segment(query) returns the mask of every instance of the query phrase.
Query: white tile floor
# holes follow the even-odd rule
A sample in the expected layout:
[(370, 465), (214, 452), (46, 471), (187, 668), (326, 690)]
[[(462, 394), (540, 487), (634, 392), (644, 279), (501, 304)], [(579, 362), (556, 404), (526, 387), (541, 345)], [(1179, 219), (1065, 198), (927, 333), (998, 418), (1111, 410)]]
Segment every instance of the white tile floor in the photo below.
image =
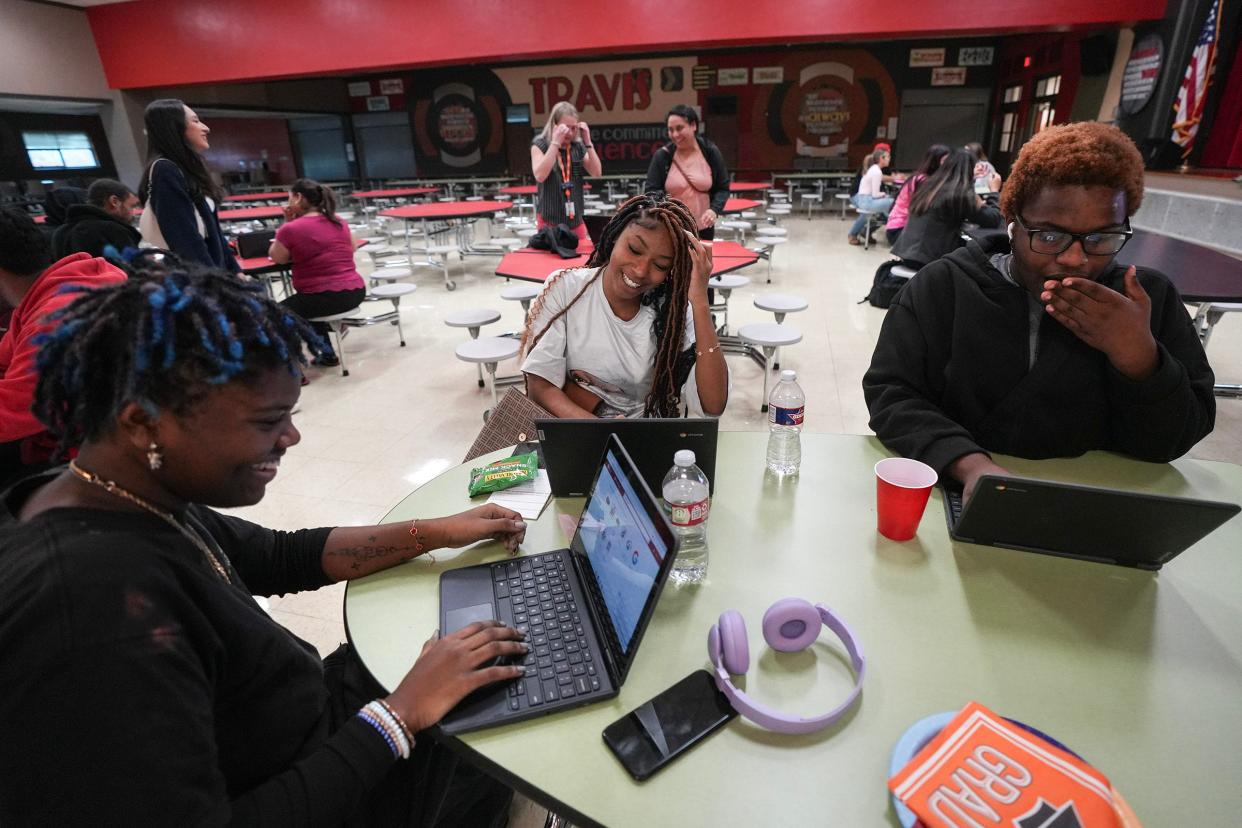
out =
[[(451, 263), (458, 290), (446, 291), (438, 270), (418, 269), (413, 279), (419, 290), (402, 301), (402, 318), (408, 346), (400, 349), (395, 327), (379, 326), (353, 330), (344, 342), (351, 374), (343, 378), (336, 369), (312, 369), (313, 382), (303, 390), (297, 423), (303, 442), (289, 451), (263, 503), (236, 512), (263, 525), (285, 529), (375, 522), (413, 489), (461, 460), (482, 424), (482, 411), (491, 404), (489, 392), (476, 386), (475, 366), (457, 361), (453, 349), (468, 333), (442, 324), (446, 312), (481, 306), (501, 311), (501, 321), (484, 329), (484, 336), (521, 329), (522, 306), (498, 297), (508, 282), (493, 275), (497, 258), (474, 257)], [(889, 257), (884, 245), (867, 251), (846, 244), (846, 226), (838, 217), (784, 220), (792, 242), (777, 249), (771, 286), (764, 283), (766, 265), (761, 262), (741, 272), (753, 283), (733, 293), (730, 304), (730, 327), (773, 318), (752, 306), (753, 297), (764, 290), (796, 293), (809, 300), (810, 308), (785, 320), (802, 330), (803, 342), (784, 351), (784, 367), (796, 369), (807, 396), (807, 431), (870, 434), (860, 384), (885, 312), (856, 302), (869, 291), (875, 268)], [(342, 618), (343, 585), (271, 600), (273, 617), (327, 654), (346, 638)], [(767, 418), (759, 412), (763, 374), (754, 363), (739, 356), (729, 356), (734, 391), (720, 425), (726, 430), (764, 430)], [(1217, 430), (1191, 452), (1196, 457), (1242, 463), (1242, 400), (1218, 399)], [(1219, 379), (1242, 382), (1242, 314), (1226, 315), (1214, 335), (1208, 352)], [(517, 371), (514, 361), (501, 366), (502, 375)]]

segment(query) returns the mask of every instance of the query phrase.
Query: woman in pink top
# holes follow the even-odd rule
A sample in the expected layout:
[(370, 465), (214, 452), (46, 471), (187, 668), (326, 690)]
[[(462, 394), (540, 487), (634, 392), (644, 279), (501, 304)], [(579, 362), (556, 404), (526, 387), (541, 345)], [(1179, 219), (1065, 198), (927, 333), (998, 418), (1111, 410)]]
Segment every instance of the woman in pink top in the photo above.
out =
[(910, 176), (902, 187), (897, 196), (886, 223), (886, 236), (890, 247), (897, 241), (908, 220), (910, 200), (918, 186), (938, 169), (942, 161), (951, 151), (947, 145), (937, 143), (930, 146), (916, 171)]
[[(365, 296), (365, 284), (354, 264), (355, 243), (348, 227), (335, 213), (336, 203), (333, 191), (313, 180), (303, 178), (294, 182), (290, 189), (289, 200), (284, 209), (287, 220), (278, 230), (269, 250), (269, 256), (277, 263), (292, 263), (292, 282), (295, 292), (281, 303), (305, 319), (348, 311), (359, 306)], [(326, 351), (314, 360), (315, 364), (333, 366), (340, 364), (330, 345), (328, 325), (321, 323), (311, 323), (326, 343)]]
[(667, 126), (670, 142), (654, 153), (648, 171), (645, 191), (658, 200), (670, 197), (682, 202), (696, 220), (701, 240), (713, 239), (715, 219), (723, 212), (729, 193), (729, 175), (719, 149), (711, 142), (698, 134), (699, 118), (695, 109), (685, 105), (676, 105), (667, 114)]

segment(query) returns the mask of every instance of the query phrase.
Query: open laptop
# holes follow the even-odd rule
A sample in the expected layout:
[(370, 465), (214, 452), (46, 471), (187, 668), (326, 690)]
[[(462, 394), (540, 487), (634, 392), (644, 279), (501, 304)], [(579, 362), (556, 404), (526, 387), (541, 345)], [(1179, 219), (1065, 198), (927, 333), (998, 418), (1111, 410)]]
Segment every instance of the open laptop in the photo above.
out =
[(268, 250), (275, 236), (275, 229), (239, 233), (236, 238), (238, 253), (241, 258), (255, 258), (268, 256)]
[(946, 521), (953, 540), (1002, 547), (1151, 570), (1156, 570), (1242, 510), (1237, 504), (1149, 494), (1043, 480), (987, 475), (980, 478), (970, 502), (963, 509), (960, 485), (946, 481), (943, 486)]
[(687, 449), (694, 451), (697, 465), (702, 469), (714, 491), (718, 427), (718, 420), (706, 418), (587, 419), (540, 419), (535, 420), (544, 467), (547, 471), (552, 494), (558, 497), (585, 496), (594, 477), (596, 461), (611, 435), (616, 434), (631, 453), (642, 477), (653, 492), (661, 493), (662, 480), (672, 466), (676, 450)]
[(526, 632), (532, 651), (518, 662), (527, 669), (523, 679), (488, 686), (466, 698), (440, 722), (444, 732), (455, 733), (523, 720), (611, 698), (619, 693), (672, 566), (679, 543), (660, 506), (616, 435), (609, 437), (597, 466), (589, 497), (569, 548), (448, 571), (440, 576), (440, 627), (446, 635), (479, 620), (496, 619)]

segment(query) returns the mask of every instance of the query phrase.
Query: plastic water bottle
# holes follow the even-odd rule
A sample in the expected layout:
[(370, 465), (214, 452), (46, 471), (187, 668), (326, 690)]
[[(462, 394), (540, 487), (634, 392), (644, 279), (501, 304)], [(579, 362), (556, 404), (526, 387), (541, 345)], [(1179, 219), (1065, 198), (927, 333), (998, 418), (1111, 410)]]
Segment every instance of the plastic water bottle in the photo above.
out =
[(769, 395), (768, 406), (770, 432), (767, 451), (767, 469), (781, 476), (799, 473), (801, 458), (800, 433), (804, 418), (805, 394), (797, 382), (796, 371), (783, 369), (779, 382)]
[(665, 477), (662, 486), (665, 508), (675, 531), (680, 538), (680, 546), (670, 577), (678, 585), (698, 583), (704, 578), (707, 569), (708, 555), (706, 524), (710, 508), (709, 481), (696, 463), (694, 451), (682, 449), (676, 452), (674, 465)]

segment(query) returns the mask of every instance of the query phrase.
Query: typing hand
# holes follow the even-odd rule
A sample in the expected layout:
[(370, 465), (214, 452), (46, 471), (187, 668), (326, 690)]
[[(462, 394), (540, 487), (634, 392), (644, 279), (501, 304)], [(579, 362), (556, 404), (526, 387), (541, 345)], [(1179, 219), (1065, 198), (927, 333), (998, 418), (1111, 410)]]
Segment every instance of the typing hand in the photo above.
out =
[(436, 723), (463, 698), (484, 685), (516, 678), (524, 674), (521, 666), (484, 666), (504, 656), (518, 656), (530, 652), (522, 633), (492, 620), (476, 622), (443, 638), (434, 637), (425, 643), (418, 659), (394, 691), (386, 700), (415, 733)]
[(960, 457), (952, 463), (947, 470), (950, 476), (962, 483), (963, 487), (962, 500), (964, 506), (973, 495), (979, 480), (982, 476), (990, 474), (994, 475), (1009, 476), (1010, 472), (1000, 465), (993, 462), (990, 456), (981, 452), (977, 452)]
[(1092, 280), (1076, 277), (1046, 281), (1040, 297), (1048, 313), (1085, 343), (1103, 352), (1118, 371), (1133, 380), (1142, 380), (1151, 376), (1158, 366), (1158, 349), (1150, 328), (1151, 303), (1150, 298), (1137, 279), (1136, 270), (1132, 265), (1124, 275), (1124, 294)]

